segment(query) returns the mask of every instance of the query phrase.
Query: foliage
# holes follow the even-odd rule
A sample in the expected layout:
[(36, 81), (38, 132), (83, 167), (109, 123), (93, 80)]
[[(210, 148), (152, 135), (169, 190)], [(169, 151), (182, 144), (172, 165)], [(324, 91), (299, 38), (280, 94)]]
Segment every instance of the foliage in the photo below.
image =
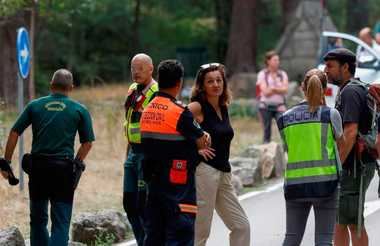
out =
[(258, 31), (258, 66), (263, 68), (264, 64), (264, 54), (268, 51), (274, 49), (278, 41), (281, 36), (280, 24), (281, 16), (281, 10), (278, 1), (272, 0), (268, 1), (262, 1), (260, 4)]
[(161, 59), (175, 58), (177, 46), (186, 46), (203, 45), (208, 46), (212, 50), (215, 29), (213, 19), (209, 10), (205, 11), (207, 1), (199, 1), (198, 7), (191, 7), (191, 1), (178, 2), (168, 1), (155, 2), (151, 1), (141, 1), (140, 23), (139, 38), (140, 42), (138, 50), (131, 50), (132, 35), (131, 31), (134, 20), (135, 1), (123, 1), (109, 0), (97, 1), (87, 0), (82, 1), (68, 0), (64, 1), (54, 1), (50, 4), (40, 3), (40, 26), (36, 41), (37, 63), (37, 87), (42, 90), (38, 83), (46, 84), (46, 78), (44, 74), (50, 74), (58, 67), (66, 67), (73, 70), (77, 84), (88, 84), (105, 83), (109, 81), (125, 81), (129, 79), (129, 63), (132, 56), (138, 52), (145, 52), (152, 56), (156, 64)]
[[(151, 55), (156, 66), (161, 59), (176, 58), (176, 49), (182, 47), (207, 47), (207, 61), (219, 61), (217, 51), (219, 38), (216, 23), (215, 5), (218, 0), (183, 0), (179, 1), (165, 0), (160, 1), (148, 0), (133, 0), (129, 1), (109, 0), (96, 1), (92, 0), (68, 0), (62, 1), (38, 0), (38, 22), (36, 40), (36, 80), (38, 91), (44, 93), (48, 88), (47, 84), (53, 71), (60, 67), (67, 67), (73, 71), (76, 83), (88, 85), (101, 84), (112, 82), (126, 81), (130, 78), (129, 65), (131, 58), (135, 53), (144, 52)], [(259, 66), (262, 66), (263, 55), (266, 51), (275, 47), (281, 35), (281, 1), (275, 0), (259, 0), (258, 5), (258, 42), (257, 59)], [(335, 1), (325, 1), (328, 10), (339, 31), (346, 32), (346, 12), (347, 0), (337, 0)], [(34, 0), (0, 0), (0, 17), (8, 16), (32, 4)], [(370, 10), (370, 27), (380, 18), (380, 6), (377, 0), (369, 0)], [(136, 2), (140, 3), (138, 31), (134, 31)], [(139, 41), (137, 47), (132, 43), (135, 39)], [(227, 29), (224, 33), (229, 34)]]
[[(338, 31), (343, 32), (347, 32), (346, 28), (347, 18), (347, 11), (346, 7), (349, 0), (335, 0), (333, 1), (325, 1), (327, 5), (327, 8), (331, 17), (333, 21), (337, 27)], [(374, 26), (376, 22), (380, 20), (380, 8), (379, 1), (377, 0), (368, 0), (369, 8), (370, 12), (368, 13), (369, 17), (369, 26), (372, 27)], [(353, 35), (358, 35), (355, 33), (353, 33)]]
[(94, 246), (112, 246), (115, 241), (116, 237), (111, 233), (108, 233), (104, 232), (97, 235), (96, 236), (96, 240), (95, 238)]
[(243, 99), (236, 99), (238, 100), (233, 100), (233, 101), (229, 107), (229, 115), (233, 118), (252, 118), (257, 117), (257, 107), (256, 103), (251, 100)]
[(28, 5), (26, 0), (0, 0), (0, 17), (6, 17), (11, 15), (15, 13), (19, 10)]

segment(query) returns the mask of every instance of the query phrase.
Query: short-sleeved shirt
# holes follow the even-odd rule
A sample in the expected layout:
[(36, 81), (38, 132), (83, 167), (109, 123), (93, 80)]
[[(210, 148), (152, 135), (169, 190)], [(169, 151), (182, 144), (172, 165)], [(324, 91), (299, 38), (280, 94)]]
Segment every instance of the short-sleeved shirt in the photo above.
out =
[(79, 139), (81, 143), (87, 142), (91, 142), (95, 140), (92, 124), (91, 116), (85, 106), (62, 94), (51, 94), (51, 95), (34, 100), (29, 103), (13, 125), (12, 130), (21, 135), (28, 126), (32, 124), (32, 130), (33, 136), (31, 153), (47, 155), (57, 157), (64, 157), (73, 158), (74, 154), (74, 145), (76, 133), (79, 132)]
[[(288, 77), (285, 71), (280, 70), (278, 71), (276, 76), (274, 77), (270, 75), (268, 70), (267, 69), (263, 69), (258, 73), (258, 77), (257, 80), (261, 83), (266, 83), (268, 87), (276, 88), (278, 87), (282, 87), (284, 82), (284, 81), (288, 80)], [(274, 94), (270, 96), (267, 96), (263, 95), (260, 97), (260, 101), (268, 103), (274, 103), (281, 104), (285, 103), (284, 96), (283, 94)]]
[[(338, 94), (338, 99), (336, 103), (336, 108), (339, 112), (342, 118), (343, 125), (347, 123), (358, 123), (358, 129), (361, 133), (366, 134), (370, 130), (372, 117), (369, 109), (367, 105), (367, 91), (363, 87), (346, 83), (346, 85), (340, 89), (340, 100)], [(352, 169), (354, 162), (354, 146), (343, 165), (343, 169)], [(367, 162), (371, 162), (376, 161), (368, 153), (364, 152), (363, 155), (363, 161)]]
[(333, 108), (331, 108), (330, 113), (330, 118), (333, 129), (333, 131), (335, 139), (342, 137), (343, 133), (342, 119), (339, 113), (339, 111)]

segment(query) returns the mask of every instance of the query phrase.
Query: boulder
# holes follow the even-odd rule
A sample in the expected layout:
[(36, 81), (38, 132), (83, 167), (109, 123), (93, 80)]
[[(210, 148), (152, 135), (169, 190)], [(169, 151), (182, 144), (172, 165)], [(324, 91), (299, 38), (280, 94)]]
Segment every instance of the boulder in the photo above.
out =
[(87, 245), (82, 243), (76, 242), (71, 242), (71, 240), (68, 244), (68, 246), (85, 246)]
[(257, 147), (260, 145), (250, 145), (242, 152), (241, 157), (251, 158), (255, 159), (259, 159), (262, 153), (261, 149)]
[[(68, 246), (85, 246), (87, 245), (82, 243), (69, 241)], [(27, 246), (30, 246), (30, 241), (29, 239), (25, 241), (25, 245)]]
[(0, 230), (0, 245), (3, 246), (25, 246), (25, 242), (23, 237), (21, 233), (17, 227), (13, 226), (4, 230)]
[(286, 159), (284, 151), (282, 145), (278, 143), (272, 142), (271, 142), (267, 144), (259, 145), (258, 147), (261, 151), (262, 154), (259, 161), (259, 166), (260, 166), (262, 170), (262, 174), (263, 178), (278, 177), (279, 177), (283, 176), (286, 164)]
[(93, 244), (96, 239), (103, 238), (107, 238), (108, 241), (112, 237), (114, 243), (120, 242), (126, 239), (129, 232), (131, 230), (126, 217), (123, 213), (117, 211), (109, 210), (93, 213), (83, 213), (79, 215), (73, 220), (72, 227), (72, 241), (79, 242), (87, 244)]
[(258, 159), (252, 158), (236, 157), (229, 160), (232, 167), (232, 173), (233, 175), (238, 177), (241, 181), (243, 186), (248, 187), (250, 187), (262, 182), (261, 176), (261, 172), (260, 168), (258, 164)]
[(243, 157), (249, 158), (258, 159), (258, 166), (261, 173), (261, 178), (281, 177), (283, 175), (286, 164), (286, 159), (284, 151), (282, 145), (274, 142), (271, 142), (267, 144), (257, 145), (252, 145), (247, 148), (242, 154)]
[(241, 179), (238, 176), (232, 175), (232, 179), (231, 181), (234, 188), (234, 190), (237, 196), (238, 195), (239, 195), (243, 193), (243, 189), (244, 189)]

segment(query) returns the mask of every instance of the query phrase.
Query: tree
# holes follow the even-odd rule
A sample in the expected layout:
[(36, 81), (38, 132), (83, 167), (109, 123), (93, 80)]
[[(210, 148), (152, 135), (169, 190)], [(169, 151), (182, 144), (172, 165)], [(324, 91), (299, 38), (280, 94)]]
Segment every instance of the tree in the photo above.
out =
[(347, 0), (346, 4), (346, 11), (347, 15), (346, 20), (346, 28), (347, 32), (356, 35), (361, 28), (368, 26), (369, 22), (369, 7), (368, 0)]
[(28, 5), (27, 1), (19, 0), (9, 0), (5, 1), (1, 1), (0, 8), (0, 36), (1, 40), (0, 45), (0, 55), (2, 62), (0, 68), (0, 96), (6, 104), (15, 104), (17, 97), (17, 75), (18, 71), (16, 57), (16, 30), (21, 26), (28, 26), (30, 15), (29, 11), (24, 11), (23, 8)]
[(35, 38), (36, 22), (36, 18), (38, 11), (38, 0), (31, 0), (31, 10), (30, 17), (31, 15), (30, 22), (30, 48), (31, 54), (30, 70), (30, 74), (28, 82), (28, 90), (29, 98), (30, 100), (34, 99), (35, 95), (35, 81), (34, 77), (35, 67), (35, 59), (34, 54), (35, 46), (34, 48)]
[(229, 37), (227, 55), (226, 60), (226, 64), (230, 75), (242, 72), (255, 72), (257, 67), (256, 61), (257, 49), (257, 7), (256, 9), (257, 4), (256, 0), (233, 0), (233, 5), (231, 21), (231, 25)]
[(290, 23), (292, 15), (293, 15), (297, 7), (300, 2), (300, 0), (282, 0), (281, 3), (282, 17), (282, 21), (281, 25), (282, 25), (281, 29), (285, 31), (285, 27)]
[(141, 8), (141, 0), (135, 0), (134, 15), (133, 14), (134, 17), (132, 21), (131, 28), (131, 41), (130, 55), (132, 55), (132, 52), (138, 50), (140, 47), (140, 28)]
[(215, 8), (216, 21), (217, 41), (217, 49), (216, 51), (217, 55), (217, 59), (220, 61), (224, 61), (225, 59), (226, 54), (228, 46), (228, 42), (229, 30), (231, 23), (231, 18), (232, 0), (214, 0)]

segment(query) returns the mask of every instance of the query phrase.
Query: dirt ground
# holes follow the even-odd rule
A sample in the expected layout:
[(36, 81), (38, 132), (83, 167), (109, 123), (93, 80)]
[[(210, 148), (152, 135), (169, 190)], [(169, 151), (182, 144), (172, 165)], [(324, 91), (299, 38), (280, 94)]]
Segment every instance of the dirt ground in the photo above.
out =
[[(94, 88), (83, 88), (74, 92), (72, 96), (87, 106), (92, 114), (96, 140), (90, 153), (86, 160), (87, 168), (81, 180), (75, 196), (75, 200), (73, 218), (77, 214), (82, 212), (103, 210), (104, 209), (114, 209), (122, 211), (122, 196), (123, 162), (125, 158), (125, 153), (126, 145), (123, 133), (122, 124), (124, 116), (123, 107), (123, 101), (127, 91), (127, 85), (115, 85), (111, 86)], [(25, 176), (25, 187), (24, 191), (20, 192), (18, 187), (10, 187), (4, 180), (0, 178), (0, 230), (11, 226), (17, 226), (27, 238), (29, 233), (29, 216), (28, 209), (29, 203), (27, 189), (27, 176)], [(246, 145), (254, 143), (259, 143), (262, 137), (261, 128), (259, 122), (254, 119), (245, 118), (241, 119), (233, 119), (232, 124), (235, 130), (235, 136), (232, 144), (231, 155), (234, 156), (241, 152)], [(25, 134), (25, 150), (30, 151), (31, 136), (31, 132), (29, 128)], [(17, 151), (13, 158), (13, 165), (18, 177)], [(8, 130), (11, 122), (7, 122)]]

